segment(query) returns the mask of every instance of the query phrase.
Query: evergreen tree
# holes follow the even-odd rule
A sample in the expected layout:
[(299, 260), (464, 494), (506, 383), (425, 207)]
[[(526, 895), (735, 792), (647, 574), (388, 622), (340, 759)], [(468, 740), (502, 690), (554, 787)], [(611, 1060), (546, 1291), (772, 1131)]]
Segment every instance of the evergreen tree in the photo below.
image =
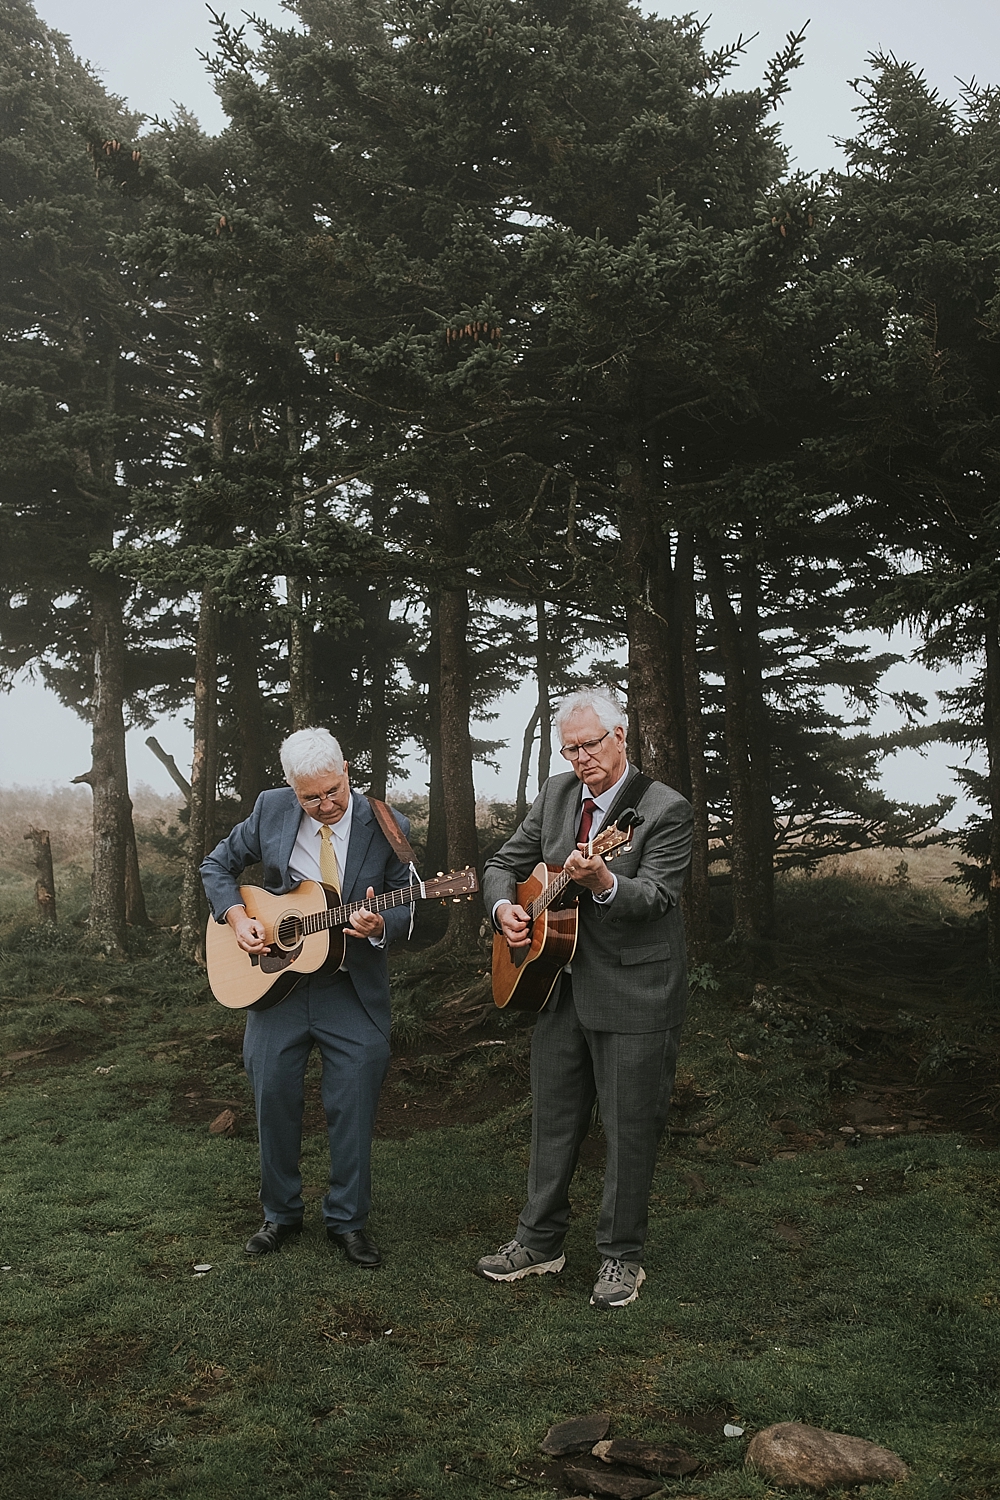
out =
[(90, 720), (93, 734), (92, 766), (79, 779), (91, 785), (94, 802), (94, 857), (90, 928), (94, 940), (112, 956), (124, 953), (126, 916), (144, 922), (125, 765), (126, 595), (113, 571), (98, 566), (98, 554), (112, 552), (129, 497), (119, 479), (125, 435), (135, 424), (149, 437), (140, 415), (146, 392), (132, 357), (141, 338), (141, 303), (133, 279), (115, 251), (115, 238), (131, 216), (128, 202), (96, 181), (84, 144), (85, 132), (98, 135), (102, 154), (115, 156), (135, 122), (73, 55), (65, 38), (43, 26), (26, 0), (11, 0), (0, 24), (0, 297), (7, 336), (0, 347), (0, 497), (6, 538), (2, 566), (4, 666), (8, 674), (32, 663)]
[[(925, 631), (924, 659), (981, 665), (981, 695), (969, 739), (986, 746), (989, 841), (974, 823), (966, 842), (985, 859), (991, 973), (1000, 970), (1000, 589), (997, 584), (1000, 399), (1000, 215), (1000, 92), (969, 86), (957, 106), (942, 100), (910, 65), (881, 53), (871, 58), (871, 77), (860, 84), (859, 132), (847, 145), (849, 171), (838, 182), (838, 214), (843, 250), (855, 263), (883, 280), (885, 343), (870, 367), (866, 421), (857, 423), (867, 462), (866, 484), (879, 503), (884, 541), (900, 563), (895, 586), (882, 601), (881, 620), (918, 622)], [(968, 698), (962, 706), (967, 720), (973, 716)]]

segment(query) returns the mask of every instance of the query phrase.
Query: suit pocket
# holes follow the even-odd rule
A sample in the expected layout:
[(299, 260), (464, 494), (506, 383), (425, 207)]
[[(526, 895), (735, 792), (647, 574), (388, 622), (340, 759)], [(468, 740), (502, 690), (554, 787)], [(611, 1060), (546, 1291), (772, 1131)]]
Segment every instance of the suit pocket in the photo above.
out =
[(671, 951), (669, 943), (665, 942), (658, 943), (622, 950), (620, 956), (621, 964), (625, 966), (669, 960)]

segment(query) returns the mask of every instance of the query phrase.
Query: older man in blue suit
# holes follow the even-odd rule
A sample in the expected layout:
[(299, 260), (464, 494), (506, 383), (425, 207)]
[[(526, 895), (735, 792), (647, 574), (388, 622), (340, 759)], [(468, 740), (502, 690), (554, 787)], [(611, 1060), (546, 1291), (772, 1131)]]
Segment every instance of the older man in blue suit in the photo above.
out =
[[(306, 1065), (314, 1045), (322, 1056), (322, 1092), (332, 1163), (322, 1208), (328, 1236), (354, 1264), (373, 1269), (381, 1264), (380, 1250), (365, 1230), (371, 1202), (370, 1151), (377, 1105), (389, 1059), (390, 999), (386, 948), (408, 930), (409, 910), (401, 906), (382, 915), (362, 910), (352, 914), (343, 965), (306, 975), (277, 1006), (247, 1013), (243, 1060), (254, 1091), (259, 1136), (263, 1225), (245, 1246), (255, 1257), (278, 1250), (285, 1240), (303, 1229), (303, 1203), (299, 1165)], [(305, 879), (339, 887), (344, 903), (408, 886), (410, 877), (379, 825), (367, 800), (350, 789), (348, 768), (337, 740), (324, 728), (308, 728), (290, 735), (281, 746), (281, 762), (289, 787), (262, 792), (251, 814), (205, 858), (200, 872), (215, 920), (230, 923), (240, 947), (249, 954), (264, 952), (264, 926), (249, 916), (241, 900), (237, 879), (246, 866), (262, 862), (264, 889), (281, 895)], [(406, 818), (395, 815), (405, 836), (410, 829)]]

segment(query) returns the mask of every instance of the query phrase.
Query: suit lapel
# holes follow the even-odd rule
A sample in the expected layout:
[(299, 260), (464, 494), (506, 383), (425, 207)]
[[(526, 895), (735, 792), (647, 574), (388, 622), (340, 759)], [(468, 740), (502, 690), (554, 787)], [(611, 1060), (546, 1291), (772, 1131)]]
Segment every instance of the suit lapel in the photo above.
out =
[(561, 865), (576, 846), (576, 832), (581, 804), (580, 782), (571, 772), (571, 779), (568, 783), (566, 798), (562, 811), (562, 819), (559, 833), (561, 849), (558, 858)]
[(289, 885), (289, 867), (303, 812), (294, 791), (289, 787), (288, 792), (289, 800), (283, 814), (278, 843), (278, 865), (285, 887)]
[(346, 867), (344, 874), (343, 896), (345, 900), (351, 899), (353, 888), (364, 862), (376, 826), (376, 821), (367, 799), (356, 792), (352, 792), (352, 823), (348, 846)]

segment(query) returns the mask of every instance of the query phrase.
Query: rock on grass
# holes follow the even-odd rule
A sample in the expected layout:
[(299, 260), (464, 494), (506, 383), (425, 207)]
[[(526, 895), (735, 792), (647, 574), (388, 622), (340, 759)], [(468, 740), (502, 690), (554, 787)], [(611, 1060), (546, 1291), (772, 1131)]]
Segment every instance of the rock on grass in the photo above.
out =
[(656, 1479), (645, 1479), (619, 1472), (601, 1465), (593, 1467), (568, 1461), (563, 1467), (564, 1482), (566, 1486), (577, 1490), (582, 1494), (611, 1497), (615, 1500), (641, 1500), (662, 1490), (662, 1483)]
[(854, 1436), (830, 1432), (800, 1423), (780, 1423), (763, 1430), (753, 1438), (747, 1450), (746, 1461), (772, 1480), (785, 1487), (802, 1487), (819, 1492), (830, 1488), (856, 1486), (864, 1483), (895, 1482), (908, 1478), (909, 1470), (900, 1458), (890, 1450)]
[(681, 1448), (673, 1445), (659, 1445), (628, 1439), (616, 1439), (596, 1444), (592, 1453), (606, 1464), (620, 1464), (639, 1469), (648, 1474), (677, 1478), (693, 1473), (700, 1467), (700, 1461)]
[(606, 1437), (610, 1424), (610, 1417), (602, 1414), (591, 1414), (556, 1424), (549, 1429), (539, 1448), (543, 1453), (556, 1457), (589, 1452), (595, 1443)]

